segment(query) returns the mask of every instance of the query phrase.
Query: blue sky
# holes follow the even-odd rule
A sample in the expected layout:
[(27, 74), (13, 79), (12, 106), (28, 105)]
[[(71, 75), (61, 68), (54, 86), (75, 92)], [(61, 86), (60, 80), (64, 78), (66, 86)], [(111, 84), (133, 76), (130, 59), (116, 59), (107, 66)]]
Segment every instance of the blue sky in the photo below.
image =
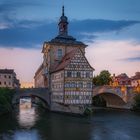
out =
[[(57, 35), (58, 31), (57, 26), (59, 18), (61, 15), (61, 10), (63, 3), (65, 6), (65, 13), (69, 20), (69, 34), (86, 43), (90, 46), (87, 49), (87, 54), (88, 59), (94, 68), (96, 69), (95, 74), (99, 73), (103, 69), (107, 69), (111, 71), (111, 73), (118, 73), (125, 72), (129, 75), (133, 75), (135, 71), (140, 71), (140, 13), (140, 7), (139, 9), (140, 1), (138, 0), (75, 0), (77, 1), (71, 0), (72, 1), (66, 0), (26, 0), (22, 1), (16, 0), (1, 0), (0, 3), (0, 67), (3, 68), (14, 68), (18, 75), (21, 80), (26, 82), (32, 81), (34, 73), (38, 66), (42, 62), (41, 50), (43, 42), (51, 39)], [(27, 68), (26, 72), (22, 69), (18, 67), (22, 61), (23, 67)], [(6, 55), (10, 52), (12, 56), (14, 55), (14, 59), (10, 58)], [(103, 62), (107, 60), (108, 64)], [(132, 65), (133, 69), (128, 66)], [(34, 64), (32, 60), (36, 60)], [(116, 51), (118, 53), (116, 56)], [(30, 59), (28, 61), (25, 59)], [(28, 68), (29, 66), (31, 70)]]

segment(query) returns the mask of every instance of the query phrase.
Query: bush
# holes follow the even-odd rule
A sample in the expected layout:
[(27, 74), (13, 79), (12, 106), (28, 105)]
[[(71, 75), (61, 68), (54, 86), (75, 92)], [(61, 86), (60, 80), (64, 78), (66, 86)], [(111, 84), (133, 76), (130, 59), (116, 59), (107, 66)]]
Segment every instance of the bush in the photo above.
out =
[(12, 109), (12, 96), (13, 98), (14, 90), (12, 89), (4, 88), (0, 88), (0, 113), (10, 112)]
[(134, 102), (133, 109), (135, 110), (139, 110), (140, 112), (140, 94), (137, 94), (134, 98)]

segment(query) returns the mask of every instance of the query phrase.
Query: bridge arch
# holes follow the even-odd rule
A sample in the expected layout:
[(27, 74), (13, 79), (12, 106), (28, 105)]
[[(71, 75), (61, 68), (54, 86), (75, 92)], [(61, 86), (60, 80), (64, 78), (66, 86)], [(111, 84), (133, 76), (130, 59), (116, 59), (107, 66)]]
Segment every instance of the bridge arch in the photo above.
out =
[(46, 104), (49, 109), (50, 107), (50, 98), (51, 96), (49, 90), (45, 88), (44, 89), (42, 88), (40, 89), (23, 89), (17, 90), (13, 98), (13, 99), (12, 103), (15, 104), (19, 104), (20, 99), (24, 97), (29, 97), (33, 98), (37, 97), (38, 98)]
[(95, 87), (93, 91), (93, 98), (98, 96), (103, 98), (106, 102), (106, 106), (108, 107), (117, 108), (123, 108), (124, 106), (124, 109), (126, 104), (127, 104), (126, 100), (125, 93), (122, 93), (120, 89), (114, 89), (111, 87), (107, 86), (104, 86), (100, 87)]

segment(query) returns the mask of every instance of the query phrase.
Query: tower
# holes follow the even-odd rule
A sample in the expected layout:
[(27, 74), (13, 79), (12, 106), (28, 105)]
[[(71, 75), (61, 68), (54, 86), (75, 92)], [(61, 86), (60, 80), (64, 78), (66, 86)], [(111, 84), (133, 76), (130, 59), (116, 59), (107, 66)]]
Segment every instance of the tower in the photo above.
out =
[[(78, 41), (73, 37), (68, 34), (68, 19), (65, 15), (64, 6), (62, 8), (62, 14), (59, 20), (58, 24), (58, 28), (59, 32), (57, 36), (51, 40), (46, 42), (47, 41), (44, 42), (42, 52), (44, 56), (43, 57), (43, 63), (39, 69), (35, 76), (36, 81), (39, 81), (41, 83), (47, 84), (43, 87), (45, 87), (49, 88), (51, 95), (51, 110), (58, 111), (66, 112), (81, 113), (84, 111), (85, 106), (90, 105), (92, 102), (92, 92), (93, 84), (92, 86), (93, 70), (94, 70), (90, 65), (85, 56), (85, 49), (87, 45), (86, 45), (82, 42)], [(42, 78), (41, 79), (39, 75), (41, 73), (44, 78)], [(42, 80), (43, 79), (45, 80), (42, 83)]]
[(68, 21), (67, 16), (66, 18), (64, 11), (65, 13), (64, 9), (64, 5), (62, 8), (62, 16), (61, 16), (58, 24), (59, 28), (59, 35), (60, 35), (64, 36), (68, 34)]

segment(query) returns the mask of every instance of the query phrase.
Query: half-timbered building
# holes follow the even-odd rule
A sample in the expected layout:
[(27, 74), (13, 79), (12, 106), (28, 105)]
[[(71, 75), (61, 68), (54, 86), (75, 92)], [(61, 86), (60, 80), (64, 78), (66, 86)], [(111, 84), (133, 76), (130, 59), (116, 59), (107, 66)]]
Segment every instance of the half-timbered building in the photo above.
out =
[[(37, 79), (39, 71), (41, 71), (44, 78), (40, 79), (45, 79), (46, 87), (50, 88), (51, 94), (52, 104), (55, 103), (63, 106), (67, 106), (80, 107), (83, 105), (90, 105), (92, 102), (92, 92), (93, 84), (92, 86), (93, 70), (94, 70), (90, 65), (88, 61), (85, 56), (85, 48), (88, 46), (83, 43), (68, 35), (68, 20), (64, 13), (64, 8), (63, 6), (62, 12), (62, 16), (61, 16), (58, 24), (59, 30), (59, 34), (55, 38), (50, 41), (46, 42), (44, 42), (42, 51), (44, 60), (43, 61), (42, 69), (39, 69), (35, 76), (36, 81), (38, 81)], [(59, 110), (54, 107), (53, 110)], [(64, 109), (64, 111), (69, 112), (68, 110)], [(36, 82), (35, 85), (38, 87)]]

